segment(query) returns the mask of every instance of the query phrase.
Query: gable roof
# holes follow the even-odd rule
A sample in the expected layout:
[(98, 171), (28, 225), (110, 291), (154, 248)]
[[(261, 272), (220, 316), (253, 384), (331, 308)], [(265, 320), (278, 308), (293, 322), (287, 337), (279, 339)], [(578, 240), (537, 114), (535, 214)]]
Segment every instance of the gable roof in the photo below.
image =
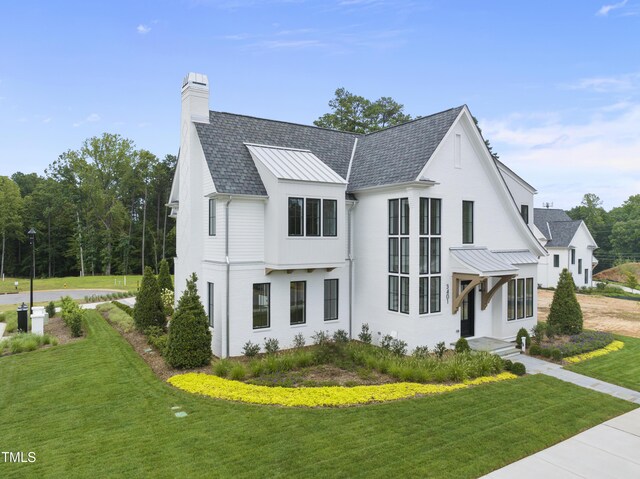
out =
[(305, 150), (310, 152), (338, 176), (349, 181), (348, 191), (364, 188), (402, 183), (414, 181), (465, 106), (461, 106), (365, 135), (304, 125), (220, 112), (210, 111), (210, 124), (194, 122), (217, 192), (221, 193), (266, 196), (266, 191), (251, 155), (245, 144), (270, 145), (275, 148)]
[(256, 167), (245, 143), (251, 143), (265, 145), (275, 145), (279, 147), (310, 150), (324, 163), (342, 178), (346, 178), (355, 139), (360, 135), (315, 127), (227, 113), (210, 111), (210, 124), (194, 123), (216, 188), (219, 193), (268, 196)]
[(422, 170), (464, 107), (461, 106), (414, 120), (406, 123), (368, 134), (359, 139), (349, 180), (349, 190), (354, 191), (363, 188), (415, 181)]
[(346, 184), (346, 180), (340, 176), (323, 162), (309, 150), (273, 147), (271, 146), (250, 144), (248, 142), (245, 146), (249, 149), (251, 156), (262, 164), (278, 179), (294, 180), (312, 182), (331, 183)]
[(549, 240), (545, 247), (566, 247), (570, 246), (571, 242), (583, 220), (572, 220), (562, 209), (554, 209), (534, 208), (534, 223), (544, 236)]

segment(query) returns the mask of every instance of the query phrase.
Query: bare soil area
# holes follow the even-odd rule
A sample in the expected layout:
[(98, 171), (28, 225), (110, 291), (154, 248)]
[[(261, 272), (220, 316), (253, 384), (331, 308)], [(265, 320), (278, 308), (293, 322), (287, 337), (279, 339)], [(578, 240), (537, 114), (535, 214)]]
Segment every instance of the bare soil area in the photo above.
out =
[(70, 331), (60, 316), (56, 316), (48, 319), (48, 323), (44, 325), (44, 331), (48, 334), (57, 338), (59, 345), (66, 344), (71, 342), (75, 342), (81, 340), (85, 337), (84, 335), (76, 338), (72, 336)]
[[(610, 332), (640, 338), (640, 302), (593, 295), (584, 295), (578, 294), (577, 297), (583, 313), (585, 328), (594, 330)], [(546, 321), (554, 292), (546, 290), (539, 290), (538, 321)]]

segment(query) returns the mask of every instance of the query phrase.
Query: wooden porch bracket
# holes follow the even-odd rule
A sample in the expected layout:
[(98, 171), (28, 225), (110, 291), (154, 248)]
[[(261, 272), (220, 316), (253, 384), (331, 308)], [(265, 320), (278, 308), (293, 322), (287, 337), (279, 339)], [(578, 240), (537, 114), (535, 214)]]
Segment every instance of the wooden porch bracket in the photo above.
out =
[(517, 276), (516, 274), (501, 276), (499, 280), (491, 289), (492, 290), (487, 291), (488, 287), (488, 278), (484, 278), (484, 286), (482, 290), (481, 303), (481, 309), (485, 310), (492, 298), (499, 289), (510, 280)]
[[(454, 284), (453, 289), (454, 293), (452, 303), (452, 313), (456, 315), (465, 297), (479, 284), (486, 280), (486, 278), (475, 275), (469, 274), (453, 273), (453, 282)], [(463, 291), (460, 292), (460, 283), (463, 281), (470, 281)]]
[(274, 270), (275, 269), (269, 268), (265, 268), (265, 275), (267, 275), (267, 276), (271, 274)]

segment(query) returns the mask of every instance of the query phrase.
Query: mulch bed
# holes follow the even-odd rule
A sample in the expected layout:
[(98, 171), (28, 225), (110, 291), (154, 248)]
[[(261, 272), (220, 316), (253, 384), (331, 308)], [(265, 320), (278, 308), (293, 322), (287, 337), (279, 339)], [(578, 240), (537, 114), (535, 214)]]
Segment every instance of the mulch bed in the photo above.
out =
[(124, 332), (117, 324), (110, 322), (107, 313), (101, 312), (105, 320), (117, 331), (123, 336), (136, 352), (149, 366), (159, 379), (165, 381), (174, 375), (183, 374), (189, 372), (197, 372), (211, 374), (212, 370), (210, 365), (192, 369), (175, 369), (167, 365), (161, 354), (152, 348), (148, 343), (145, 335), (139, 331), (135, 330), (128, 332)]
[(85, 336), (75, 337), (72, 336), (70, 331), (60, 316), (56, 316), (48, 319), (48, 323), (44, 325), (44, 332), (52, 336), (56, 337), (59, 345), (62, 345), (74, 342), (76, 342), (85, 338)]

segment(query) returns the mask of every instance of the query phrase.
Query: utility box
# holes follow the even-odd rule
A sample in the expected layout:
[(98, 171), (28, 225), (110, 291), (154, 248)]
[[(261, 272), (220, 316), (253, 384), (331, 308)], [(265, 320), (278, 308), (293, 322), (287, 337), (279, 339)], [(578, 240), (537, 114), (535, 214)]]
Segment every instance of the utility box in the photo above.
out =
[(23, 303), (17, 310), (18, 326), (18, 330), (22, 332), (28, 332), (28, 307)]

